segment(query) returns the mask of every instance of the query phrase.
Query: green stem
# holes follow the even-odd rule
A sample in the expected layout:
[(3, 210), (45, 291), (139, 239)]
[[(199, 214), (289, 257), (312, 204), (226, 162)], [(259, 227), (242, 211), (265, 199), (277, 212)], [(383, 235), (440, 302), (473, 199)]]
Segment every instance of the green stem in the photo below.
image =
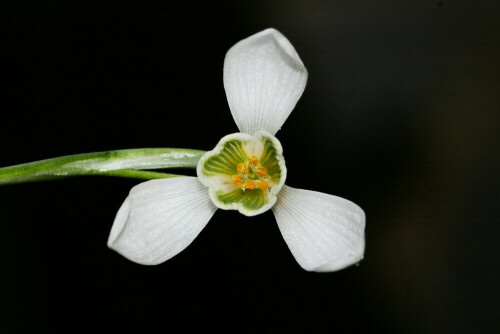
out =
[(165, 178), (169, 178), (182, 176), (184, 175), (171, 174), (149, 171), (127, 170), (117, 170), (113, 171), (106, 171), (102, 172), (96, 171), (91, 171), (79, 173), (75, 172), (70, 175), (60, 174), (52, 173), (54, 174), (34, 174), (12, 177), (4, 179), (4, 178), (0, 176), (0, 185), (19, 184), (24, 183), (57, 180), (69, 178), (77, 176), (93, 175), (102, 176), (108, 176), (139, 179), (146, 180)]
[(178, 175), (138, 170), (139, 169), (180, 168), (196, 168), (199, 159), (206, 152), (198, 150), (165, 148), (140, 149), (120, 150), (73, 155), (39, 161), (7, 167), (0, 168), (0, 185), (50, 180), (83, 175), (101, 175), (145, 179), (150, 179), (182, 176)]

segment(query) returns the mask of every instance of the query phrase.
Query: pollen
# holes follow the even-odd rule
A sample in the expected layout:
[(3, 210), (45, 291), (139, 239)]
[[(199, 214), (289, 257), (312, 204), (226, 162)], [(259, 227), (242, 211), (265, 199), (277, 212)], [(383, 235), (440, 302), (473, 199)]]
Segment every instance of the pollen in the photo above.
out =
[(254, 190), (256, 187), (255, 183), (253, 181), (249, 180), (248, 180), (240, 187), (244, 190)]
[(267, 169), (265, 167), (261, 166), (260, 166), (256, 168), (256, 174), (260, 177), (268, 176), (267, 175)]
[(242, 180), (241, 176), (237, 175), (232, 175), (232, 178), (233, 182), (236, 186), (240, 186), (243, 182), (243, 178)]
[(244, 163), (239, 163), (237, 166), (237, 172), (242, 175), (244, 175), (248, 169), (248, 166)]
[(237, 163), (236, 168), (237, 174), (231, 176), (234, 185), (240, 187), (243, 191), (247, 191), (257, 189), (264, 190), (272, 188), (269, 182), (268, 172), (266, 167), (260, 165), (259, 158), (255, 155), (249, 155), (248, 158), (248, 164), (242, 163)]
[(253, 155), (252, 155), (248, 157), (248, 160), (251, 165), (256, 166), (259, 164), (259, 160), (257, 156)]
[(269, 185), (268, 181), (264, 180), (259, 180), (261, 181), (257, 181), (256, 183), (259, 189), (263, 190), (268, 188), (269, 186)]

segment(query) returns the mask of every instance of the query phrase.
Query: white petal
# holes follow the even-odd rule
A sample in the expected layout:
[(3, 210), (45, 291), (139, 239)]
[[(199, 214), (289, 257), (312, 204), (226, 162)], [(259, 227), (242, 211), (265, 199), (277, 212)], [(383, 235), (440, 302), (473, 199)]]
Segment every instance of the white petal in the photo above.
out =
[(178, 177), (177, 178), (161, 179), (148, 181), (133, 187), (116, 216), (108, 241), (108, 246), (130, 260), (141, 264), (152, 265), (161, 263), (171, 258), (186, 248), (197, 236), (205, 226), (217, 209), (209, 198), (207, 188), (201, 184), (196, 177)]
[(322, 272), (339, 270), (360, 261), (363, 257), (365, 243), (364, 239), (365, 215), (362, 209), (355, 204), (343, 198), (318, 192), (291, 188), (285, 185), (278, 196), (278, 200), (273, 209), (280, 230), (285, 240), (296, 260), (305, 270)]
[(297, 53), (291, 44), (281, 33), (274, 29), (267, 29), (237, 43), (227, 52), (224, 64), (224, 85), (229, 105), (234, 119), (240, 131), (251, 134), (264, 129), (274, 136), (281, 127), (293, 109), (305, 89), (308, 73)]

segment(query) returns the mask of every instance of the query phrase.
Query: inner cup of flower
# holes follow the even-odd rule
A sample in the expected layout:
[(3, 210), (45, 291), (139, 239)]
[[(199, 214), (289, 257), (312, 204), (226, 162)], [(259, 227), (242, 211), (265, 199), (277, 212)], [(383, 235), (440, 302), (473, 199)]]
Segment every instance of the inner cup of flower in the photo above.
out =
[(215, 205), (220, 208), (238, 210), (245, 215), (252, 216), (264, 212), (273, 206), (276, 201), (276, 196), (284, 183), (286, 176), (286, 170), (281, 145), (275, 137), (263, 131), (252, 135), (238, 133), (225, 136), (213, 150), (206, 153), (202, 158), (198, 166), (198, 175), (202, 183), (209, 187), (209, 194)]

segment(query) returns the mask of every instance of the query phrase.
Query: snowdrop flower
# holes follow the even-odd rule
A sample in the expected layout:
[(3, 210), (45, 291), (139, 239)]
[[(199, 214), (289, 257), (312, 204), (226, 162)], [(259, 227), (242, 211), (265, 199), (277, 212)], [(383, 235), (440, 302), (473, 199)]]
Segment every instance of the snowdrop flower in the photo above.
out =
[(182, 177), (147, 181), (134, 187), (117, 213), (108, 241), (108, 246), (132, 261), (147, 265), (159, 264), (173, 257), (187, 247), (198, 235), (218, 208), (237, 210), (244, 215), (253, 216), (272, 209), (283, 237), (296, 260), (305, 270), (323, 272), (340, 270), (361, 260), (364, 252), (365, 215), (361, 208), (346, 199), (318, 192), (294, 188), (284, 185), (287, 173), (281, 144), (274, 136), (288, 117), (305, 89), (307, 78), (307, 71), (294, 48), (282, 34), (273, 29), (267, 29), (239, 42), (228, 51), (224, 64), (224, 86), (233, 118), (241, 132), (224, 136), (214, 149), (203, 156), (198, 163), (197, 172), (198, 177)]

